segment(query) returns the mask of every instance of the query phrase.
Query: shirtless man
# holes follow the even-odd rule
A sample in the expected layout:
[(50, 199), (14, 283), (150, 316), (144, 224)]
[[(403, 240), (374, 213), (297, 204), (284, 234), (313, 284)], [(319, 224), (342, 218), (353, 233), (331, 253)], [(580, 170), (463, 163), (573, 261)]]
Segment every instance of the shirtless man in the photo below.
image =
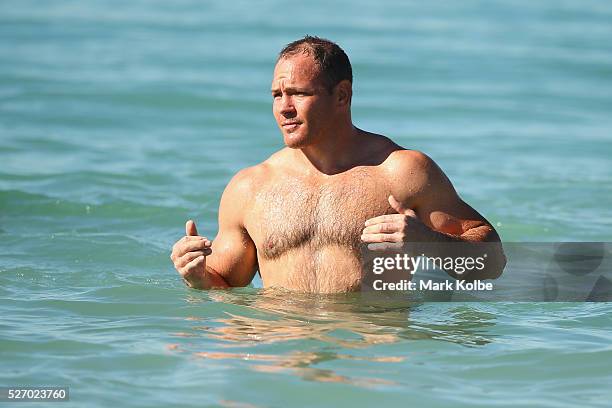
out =
[(186, 221), (186, 235), (173, 246), (171, 258), (175, 267), (189, 287), (200, 288), (247, 286), (259, 269), (265, 287), (278, 287), (305, 292), (332, 293), (359, 290), (363, 275), (359, 247), (368, 243), (441, 242), (484, 242), (497, 243), (489, 257), (487, 269), (466, 279), (497, 278), (506, 263), (498, 234), (486, 219), (460, 199), (449, 180), (432, 159), (420, 152), (402, 148), (386, 137), (357, 129), (351, 120), (352, 72), (348, 57), (336, 44), (320, 38), (307, 36), (286, 46), (279, 55), (272, 80), (273, 113), (287, 146), (262, 163), (239, 171), (226, 187), (220, 202), (218, 235), (212, 242), (198, 234), (194, 221)]

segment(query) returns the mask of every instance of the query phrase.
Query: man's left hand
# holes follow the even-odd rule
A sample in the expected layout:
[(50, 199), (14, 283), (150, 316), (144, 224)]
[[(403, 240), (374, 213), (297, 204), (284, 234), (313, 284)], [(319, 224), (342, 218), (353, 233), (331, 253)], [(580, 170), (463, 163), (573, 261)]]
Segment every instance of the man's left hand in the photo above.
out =
[(391, 195), (388, 199), (390, 205), (398, 213), (378, 216), (367, 220), (361, 238), (362, 242), (369, 243), (378, 243), (387, 242), (396, 243), (413, 242), (423, 240), (430, 230), (417, 216), (413, 209), (406, 208)]

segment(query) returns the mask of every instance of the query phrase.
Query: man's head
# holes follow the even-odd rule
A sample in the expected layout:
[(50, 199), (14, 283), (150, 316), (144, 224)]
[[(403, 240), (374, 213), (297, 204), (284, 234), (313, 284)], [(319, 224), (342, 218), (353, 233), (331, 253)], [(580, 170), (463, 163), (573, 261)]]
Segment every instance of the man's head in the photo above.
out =
[(277, 59), (277, 64), (281, 59), (290, 58), (299, 55), (306, 55), (312, 57), (327, 90), (331, 94), (335, 86), (343, 80), (347, 80), (352, 84), (353, 79), (352, 72), (352, 68), (348, 57), (344, 51), (335, 43), (326, 39), (310, 36), (305, 37), (290, 43), (281, 50)]
[(350, 106), (352, 94), (352, 69), (348, 57), (338, 45), (330, 41), (316, 37), (307, 36), (289, 44), (279, 53), (272, 83), (273, 113), (284, 138), (286, 146), (299, 149), (315, 142), (326, 135), (334, 134), (334, 130), (338, 125), (350, 120)]

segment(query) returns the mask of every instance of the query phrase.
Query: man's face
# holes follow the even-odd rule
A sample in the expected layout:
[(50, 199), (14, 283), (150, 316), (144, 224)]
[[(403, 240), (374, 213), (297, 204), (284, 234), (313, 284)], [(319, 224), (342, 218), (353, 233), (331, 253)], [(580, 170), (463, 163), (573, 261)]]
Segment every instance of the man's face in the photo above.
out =
[(319, 75), (319, 71), (312, 57), (300, 54), (295, 56), (280, 59), (275, 67), (271, 90), (273, 98), (273, 113), (283, 136), (285, 144), (291, 148), (301, 148), (316, 142), (333, 126), (334, 110), (334, 96), (327, 91)]

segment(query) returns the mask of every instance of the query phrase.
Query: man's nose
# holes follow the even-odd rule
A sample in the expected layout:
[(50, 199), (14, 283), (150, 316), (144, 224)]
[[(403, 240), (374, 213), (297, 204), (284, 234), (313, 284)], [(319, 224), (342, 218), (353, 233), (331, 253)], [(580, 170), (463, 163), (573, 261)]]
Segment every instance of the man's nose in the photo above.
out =
[(280, 113), (285, 116), (290, 116), (295, 114), (295, 108), (291, 97), (287, 95), (283, 95), (281, 99)]

